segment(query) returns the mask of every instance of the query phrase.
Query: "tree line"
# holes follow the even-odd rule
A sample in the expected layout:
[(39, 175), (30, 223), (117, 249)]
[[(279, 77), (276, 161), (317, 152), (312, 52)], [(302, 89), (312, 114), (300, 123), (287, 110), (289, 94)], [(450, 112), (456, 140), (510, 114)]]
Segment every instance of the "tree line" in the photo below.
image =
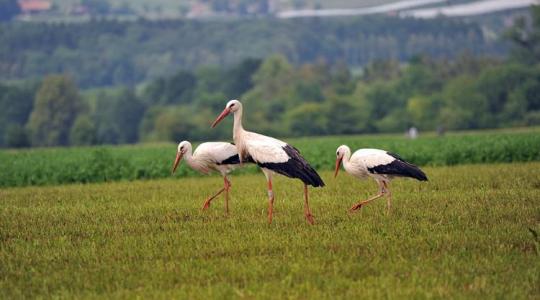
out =
[(108, 144), (162, 141), (230, 139), (230, 127), (225, 125), (211, 130), (209, 124), (229, 99), (240, 98), (245, 104), (245, 118), (250, 129), (278, 136), (289, 136), (400, 132), (411, 126), (415, 126), (422, 130), (434, 130), (439, 127), (451, 130), (540, 125), (540, 67), (464, 55), (453, 61), (437, 60), (420, 56), (404, 67), (395, 61), (381, 61), (370, 64), (361, 77), (353, 76), (346, 65), (321, 62), (294, 67), (284, 56), (272, 56), (264, 60), (247, 60), (231, 69), (207, 68), (192, 72), (184, 70), (170, 77), (161, 78), (151, 82), (139, 91), (124, 87), (80, 93), (72, 79), (65, 75), (49, 75), (39, 84), (27, 84), (23, 86), (0, 85), (0, 145), (7, 147)]
[(452, 58), (465, 49), (474, 54), (503, 54), (506, 48), (504, 42), (486, 38), (479, 24), (450, 19), (424, 20), (379, 16), (343, 18), (316, 18), (285, 20), (269, 18), (238, 19), (209, 21), (195, 20), (150, 21), (142, 19), (134, 22), (95, 19), (85, 23), (28, 23), (20, 22), (0, 23), (0, 80), (26, 79), (40, 77), (53, 73), (69, 73), (80, 88), (125, 85), (133, 85), (173, 74), (180, 68), (193, 71), (205, 65), (217, 65), (231, 67), (248, 58), (264, 58), (276, 53), (285, 56), (289, 62), (297, 66), (322, 59), (331, 64), (341, 61), (352, 67), (361, 67), (374, 60), (391, 59), (406, 62), (419, 52), (437, 58)]

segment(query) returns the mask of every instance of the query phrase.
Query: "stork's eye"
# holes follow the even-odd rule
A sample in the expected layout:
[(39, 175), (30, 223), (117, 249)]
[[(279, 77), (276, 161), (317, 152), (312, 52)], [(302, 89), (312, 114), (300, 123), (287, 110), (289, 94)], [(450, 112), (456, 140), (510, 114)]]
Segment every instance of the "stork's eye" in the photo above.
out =
[(231, 109), (235, 104), (234, 103), (230, 105)]

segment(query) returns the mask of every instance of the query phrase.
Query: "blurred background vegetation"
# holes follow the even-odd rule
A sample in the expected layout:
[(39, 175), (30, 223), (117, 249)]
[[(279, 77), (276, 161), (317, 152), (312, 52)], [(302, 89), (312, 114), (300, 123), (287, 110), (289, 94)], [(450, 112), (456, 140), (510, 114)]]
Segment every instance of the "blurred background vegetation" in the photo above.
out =
[[(12, 147), (117, 144), (162, 141), (230, 139), (230, 126), (223, 126), (210, 130), (209, 125), (228, 99), (240, 99), (245, 103), (247, 128), (264, 133), (281, 136), (327, 135), (390, 132), (402, 132), (413, 125), (423, 131), (494, 128), (540, 125), (540, 8), (536, 8), (464, 18), (419, 19), (389, 14), (350, 17), (285, 19), (276, 17), (276, 10), (351, 7), (351, 1), (187, 1), (182, 5), (175, 1), (35, 1), (51, 5), (43, 12), (22, 11), (22, 6), (11, 0), (0, 0), (0, 103), (0, 147)], [(356, 7), (372, 5), (371, 1), (359, 1)], [(451, 4), (474, 1), (445, 1)], [(193, 16), (198, 6), (201, 16)]]

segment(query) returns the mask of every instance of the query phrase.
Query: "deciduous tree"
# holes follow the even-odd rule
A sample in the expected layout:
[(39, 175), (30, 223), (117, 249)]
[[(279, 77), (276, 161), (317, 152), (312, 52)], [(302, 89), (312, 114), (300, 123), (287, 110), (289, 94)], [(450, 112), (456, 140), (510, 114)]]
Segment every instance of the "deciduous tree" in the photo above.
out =
[(27, 127), (30, 133), (32, 144), (38, 146), (44, 146), (69, 145), (69, 133), (74, 121), (83, 108), (83, 106), (76, 86), (70, 78), (64, 75), (52, 75), (45, 78), (36, 95), (33, 110), (30, 116)]

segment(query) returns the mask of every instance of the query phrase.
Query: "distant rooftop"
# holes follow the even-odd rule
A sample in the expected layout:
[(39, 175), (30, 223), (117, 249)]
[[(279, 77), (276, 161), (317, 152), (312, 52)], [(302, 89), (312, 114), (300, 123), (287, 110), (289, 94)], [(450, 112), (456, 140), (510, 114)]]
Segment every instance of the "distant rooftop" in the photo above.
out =
[(52, 2), (49, 0), (19, 0), (18, 3), (22, 12), (25, 13), (29, 13), (45, 11), (50, 10), (52, 6)]

